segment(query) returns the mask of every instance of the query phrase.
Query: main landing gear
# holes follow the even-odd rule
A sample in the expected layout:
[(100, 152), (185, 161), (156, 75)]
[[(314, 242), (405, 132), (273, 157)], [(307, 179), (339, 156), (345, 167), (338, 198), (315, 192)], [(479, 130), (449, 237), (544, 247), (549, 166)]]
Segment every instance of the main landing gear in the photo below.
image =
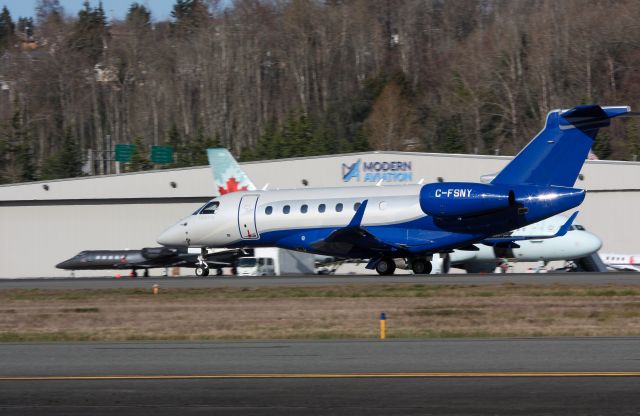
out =
[(430, 274), (432, 270), (432, 264), (431, 262), (426, 260), (427, 259), (413, 259), (411, 262), (411, 268), (414, 273), (414, 274), (418, 275), (419, 274)]
[(379, 260), (375, 267), (376, 271), (381, 275), (391, 275), (395, 272), (396, 266), (395, 261), (391, 258), (386, 258), (386, 257)]
[[(412, 258), (404, 261), (404, 266), (400, 266), (406, 269), (410, 269), (417, 275), (421, 275), (430, 274), (433, 268), (431, 261), (427, 260), (427, 258)], [(397, 267), (394, 259), (388, 257), (384, 257), (379, 260), (375, 266), (375, 270), (381, 275), (393, 275)]]

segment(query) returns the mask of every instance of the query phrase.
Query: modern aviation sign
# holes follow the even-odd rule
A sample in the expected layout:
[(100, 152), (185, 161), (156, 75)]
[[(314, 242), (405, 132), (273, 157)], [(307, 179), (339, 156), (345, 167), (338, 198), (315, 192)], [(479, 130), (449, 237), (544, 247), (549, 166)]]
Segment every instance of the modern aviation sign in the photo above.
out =
[(344, 182), (350, 182), (353, 178), (357, 182), (377, 182), (381, 180), (385, 182), (412, 182), (412, 165), (410, 161), (365, 161), (358, 159), (354, 164), (342, 164), (342, 176)]

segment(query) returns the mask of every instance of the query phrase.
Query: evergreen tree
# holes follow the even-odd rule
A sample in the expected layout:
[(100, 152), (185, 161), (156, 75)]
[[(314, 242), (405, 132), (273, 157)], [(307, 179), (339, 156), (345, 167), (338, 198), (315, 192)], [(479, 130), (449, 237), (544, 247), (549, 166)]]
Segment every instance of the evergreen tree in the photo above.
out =
[(174, 20), (173, 24), (173, 28), (176, 34), (180, 36), (192, 34), (194, 32), (199, 28), (204, 27), (207, 23), (209, 15), (207, 7), (202, 0), (176, 0), (171, 15)]
[(625, 125), (625, 141), (627, 145), (629, 160), (637, 161), (640, 160), (640, 130), (638, 127), (638, 123), (637, 119), (633, 118), (627, 121)]
[(264, 131), (252, 149), (245, 149), (242, 153), (243, 160), (247, 161), (254, 160), (260, 160), (273, 159), (276, 152), (275, 148), (279, 145), (280, 139), (277, 123), (273, 118), (272, 120), (268, 122)]
[(197, 134), (196, 139), (192, 143), (189, 149), (190, 151), (190, 158), (191, 166), (197, 166), (209, 164), (208, 163), (207, 149), (220, 147), (219, 136), (212, 137), (205, 135), (205, 134), (202, 128), (199, 128)]
[(62, 17), (64, 12), (59, 0), (38, 0), (36, 7), (36, 11), (37, 21), (40, 26), (50, 19), (57, 21), (62, 21)]
[(451, 153), (456, 154), (465, 153), (465, 142), (460, 129), (461, 121), (458, 116), (453, 117), (441, 120), (436, 130), (437, 142), (437, 150), (444, 153)]
[(33, 150), (27, 130), (25, 126), (21, 106), (16, 98), (14, 105), (15, 110), (11, 122), (11, 145), (14, 155), (17, 178), (21, 182), (37, 180)]
[[(213, 137), (206, 135), (203, 129), (199, 128), (194, 139), (192, 140), (187, 140), (187, 144), (182, 144), (176, 139), (168, 141), (173, 146), (177, 153), (176, 162), (176, 167), (199, 166), (208, 164), (207, 149), (220, 147), (220, 137), (218, 133)], [(170, 132), (170, 136), (177, 137), (178, 131), (173, 126)]]
[(593, 146), (593, 151), (599, 159), (607, 159), (611, 156), (612, 152), (609, 135), (605, 132), (607, 131), (600, 130), (596, 138), (595, 142)]
[(42, 170), (42, 179), (52, 179), (77, 177), (82, 175), (82, 156), (80, 148), (70, 128), (67, 128), (64, 135), (62, 148), (48, 159), (44, 164)]
[(34, 25), (33, 18), (27, 18), (21, 17), (18, 19), (17, 26), (17, 32), (25, 36), (29, 39), (32, 38), (33, 34)]
[(352, 150), (350, 151), (357, 152), (361, 152), (370, 151), (371, 147), (369, 143), (369, 140), (366, 135), (363, 128), (361, 128), (356, 131), (356, 133), (351, 142), (352, 144)]
[(5, 5), (0, 13), (0, 51), (1, 51), (10, 47), (14, 39), (15, 25), (12, 19), (9, 11)]
[(149, 9), (143, 5), (136, 2), (132, 3), (128, 10), (126, 21), (128, 24), (138, 28), (149, 27), (151, 26), (151, 13)]
[(135, 148), (132, 155), (131, 160), (129, 163), (129, 171), (137, 171), (148, 170), (152, 168), (152, 165), (148, 157), (148, 152), (146, 151), (146, 147), (143, 142), (143, 138), (139, 136), (134, 139)]
[(108, 30), (106, 18), (101, 1), (96, 9), (91, 7), (89, 1), (84, 1), (83, 8), (78, 13), (78, 20), (76, 21), (74, 30), (69, 41), (71, 47), (83, 53), (90, 61), (93, 64), (97, 63), (102, 57), (103, 51), (108, 35)]

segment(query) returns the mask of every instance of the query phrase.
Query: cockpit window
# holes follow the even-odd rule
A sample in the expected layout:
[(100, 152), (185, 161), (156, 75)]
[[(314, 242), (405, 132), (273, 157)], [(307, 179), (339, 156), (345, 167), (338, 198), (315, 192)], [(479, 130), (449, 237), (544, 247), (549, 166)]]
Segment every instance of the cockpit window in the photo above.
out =
[(199, 214), (215, 214), (215, 213), (219, 206), (219, 202), (217, 201), (211, 201), (203, 207)]
[(587, 230), (582, 226), (580, 225), (575, 224), (577, 225), (574, 225), (576, 230), (585, 231)]
[(198, 215), (202, 211), (211, 205), (212, 205), (213, 202), (218, 202), (214, 200), (217, 198), (213, 198), (213, 199), (203, 205), (193, 212), (192, 215)]

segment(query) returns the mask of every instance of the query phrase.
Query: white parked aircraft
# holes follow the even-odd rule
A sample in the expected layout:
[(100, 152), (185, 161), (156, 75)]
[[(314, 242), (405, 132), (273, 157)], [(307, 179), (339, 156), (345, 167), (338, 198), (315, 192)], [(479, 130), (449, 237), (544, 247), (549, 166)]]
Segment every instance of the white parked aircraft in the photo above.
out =
[(601, 259), (608, 267), (616, 270), (625, 271), (633, 271), (640, 272), (640, 254), (628, 255), (629, 254), (601, 253), (599, 255)]
[[(472, 273), (483, 272), (493, 272), (500, 259), (505, 259), (513, 261), (528, 262), (567, 260), (574, 260), (588, 256), (598, 251), (602, 245), (602, 241), (595, 235), (589, 232), (582, 226), (574, 223), (566, 234), (555, 238), (523, 240), (517, 242), (518, 247), (511, 248), (496, 246), (491, 247), (483, 244), (477, 244), (478, 251), (468, 251), (454, 250), (449, 256), (450, 267), (460, 268)], [(560, 216), (556, 216), (515, 230), (511, 235), (554, 235), (561, 226), (566, 223), (568, 217)], [(441, 272), (448, 272), (446, 261), (441, 265)]]

